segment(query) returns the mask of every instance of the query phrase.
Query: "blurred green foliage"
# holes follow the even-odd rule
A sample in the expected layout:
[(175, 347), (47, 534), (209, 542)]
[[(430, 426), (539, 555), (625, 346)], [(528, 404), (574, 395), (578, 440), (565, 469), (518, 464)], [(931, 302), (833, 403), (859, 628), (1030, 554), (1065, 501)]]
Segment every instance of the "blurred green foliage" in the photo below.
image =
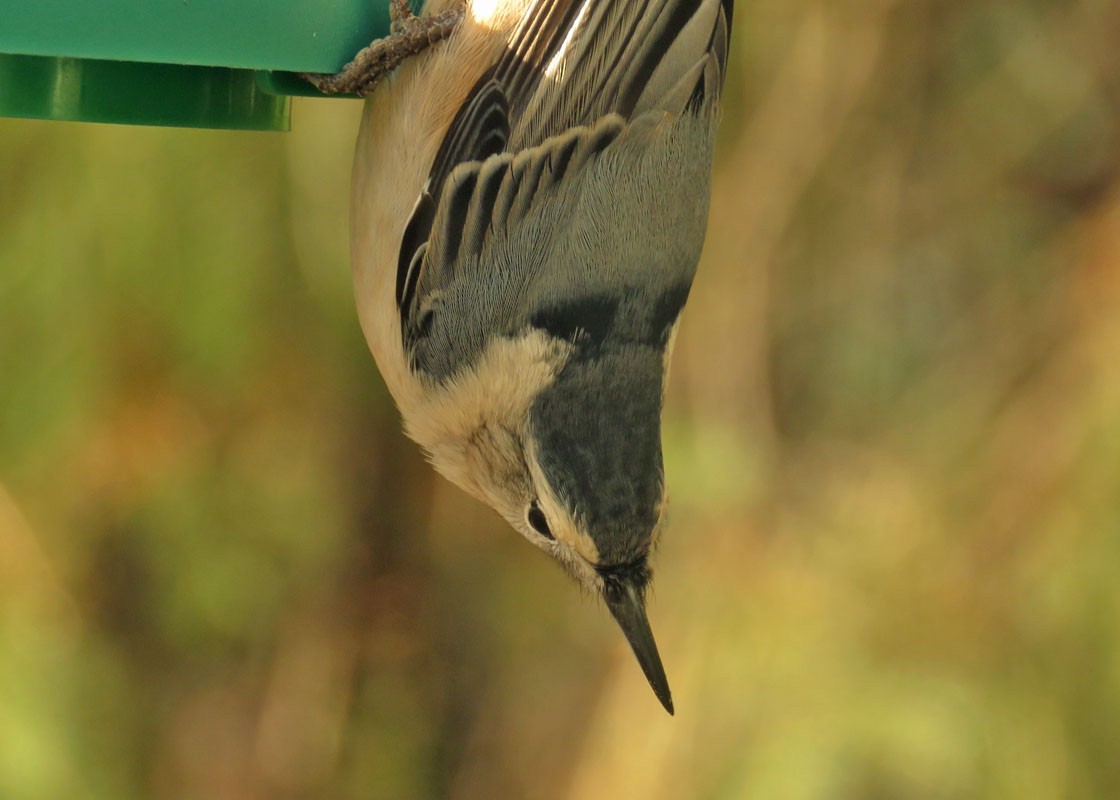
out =
[(1120, 793), (1120, 8), (1107, 1), (758, 2), (739, 4), (707, 249), (681, 331), (666, 415), (666, 453), (674, 520), (660, 548), (652, 614), (679, 710), (665, 718), (607, 616), (490, 513), (436, 478), (404, 437), (355, 322), (346, 253), (347, 181), (358, 103), (300, 101), (289, 136), (0, 121), (0, 798), (518, 797), (551, 798), (1112, 798)]

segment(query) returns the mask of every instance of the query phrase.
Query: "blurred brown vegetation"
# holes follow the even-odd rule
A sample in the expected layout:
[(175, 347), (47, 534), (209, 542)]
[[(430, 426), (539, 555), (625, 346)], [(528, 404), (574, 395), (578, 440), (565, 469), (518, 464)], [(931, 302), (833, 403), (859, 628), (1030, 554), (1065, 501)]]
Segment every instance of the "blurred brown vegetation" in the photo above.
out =
[(679, 712), (664, 716), (607, 615), (491, 513), (435, 477), (406, 440), (356, 326), (346, 255), (346, 188), (358, 103), (299, 100), (288, 136), (0, 121), (0, 798), (606, 798), (1111, 798), (1120, 792), (1120, 8), (1105, 1), (740, 2), (707, 247), (679, 341), (665, 423), (673, 522), (659, 551), (652, 614)]

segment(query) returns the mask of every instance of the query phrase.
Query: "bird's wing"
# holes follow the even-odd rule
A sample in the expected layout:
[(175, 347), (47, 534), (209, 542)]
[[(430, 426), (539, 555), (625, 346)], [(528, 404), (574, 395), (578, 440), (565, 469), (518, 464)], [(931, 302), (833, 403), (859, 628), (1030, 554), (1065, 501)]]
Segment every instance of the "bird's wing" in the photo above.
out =
[(633, 118), (653, 110), (672, 116), (711, 113), (720, 90), (725, 68), (733, 0), (537, 0), (526, 12), (502, 55), (474, 86), (448, 129), (403, 236), (398, 260), (397, 297), (406, 345), (423, 336), (432, 309), (429, 300), (456, 279), (455, 265), (466, 256), (479, 254), (495, 229), (508, 226), (553, 195), (550, 189), (582, 168), (615, 140)]

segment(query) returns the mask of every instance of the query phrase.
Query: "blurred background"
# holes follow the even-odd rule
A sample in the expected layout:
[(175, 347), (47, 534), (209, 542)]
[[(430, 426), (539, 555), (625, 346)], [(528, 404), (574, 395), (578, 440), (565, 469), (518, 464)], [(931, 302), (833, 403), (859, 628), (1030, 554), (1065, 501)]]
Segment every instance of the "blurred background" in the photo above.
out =
[(680, 335), (664, 423), (673, 520), (659, 550), (651, 615), (677, 700), (675, 719), (662, 712), (608, 615), (491, 512), (435, 476), (406, 439), (355, 321), (347, 254), (348, 174), (360, 103), (299, 99), (291, 134), (253, 134), (0, 120), (0, 798), (1109, 798), (1120, 791), (1120, 8), (1107, 0), (739, 1), (707, 247)]

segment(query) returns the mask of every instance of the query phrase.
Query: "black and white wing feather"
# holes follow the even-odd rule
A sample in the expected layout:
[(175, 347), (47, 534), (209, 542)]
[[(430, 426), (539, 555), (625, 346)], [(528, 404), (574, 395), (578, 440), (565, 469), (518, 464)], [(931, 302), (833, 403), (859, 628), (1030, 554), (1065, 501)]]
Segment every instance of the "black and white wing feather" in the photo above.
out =
[(401, 241), (396, 288), (405, 345), (411, 354), (431, 325), (442, 295), (459, 279), (464, 263), (476, 261), (492, 239), (553, 198), (560, 182), (584, 169), (640, 118), (654, 114), (671, 119), (686, 115), (714, 117), (725, 70), (733, 0), (536, 0), (526, 12), (502, 55), (475, 85), (448, 129)]

